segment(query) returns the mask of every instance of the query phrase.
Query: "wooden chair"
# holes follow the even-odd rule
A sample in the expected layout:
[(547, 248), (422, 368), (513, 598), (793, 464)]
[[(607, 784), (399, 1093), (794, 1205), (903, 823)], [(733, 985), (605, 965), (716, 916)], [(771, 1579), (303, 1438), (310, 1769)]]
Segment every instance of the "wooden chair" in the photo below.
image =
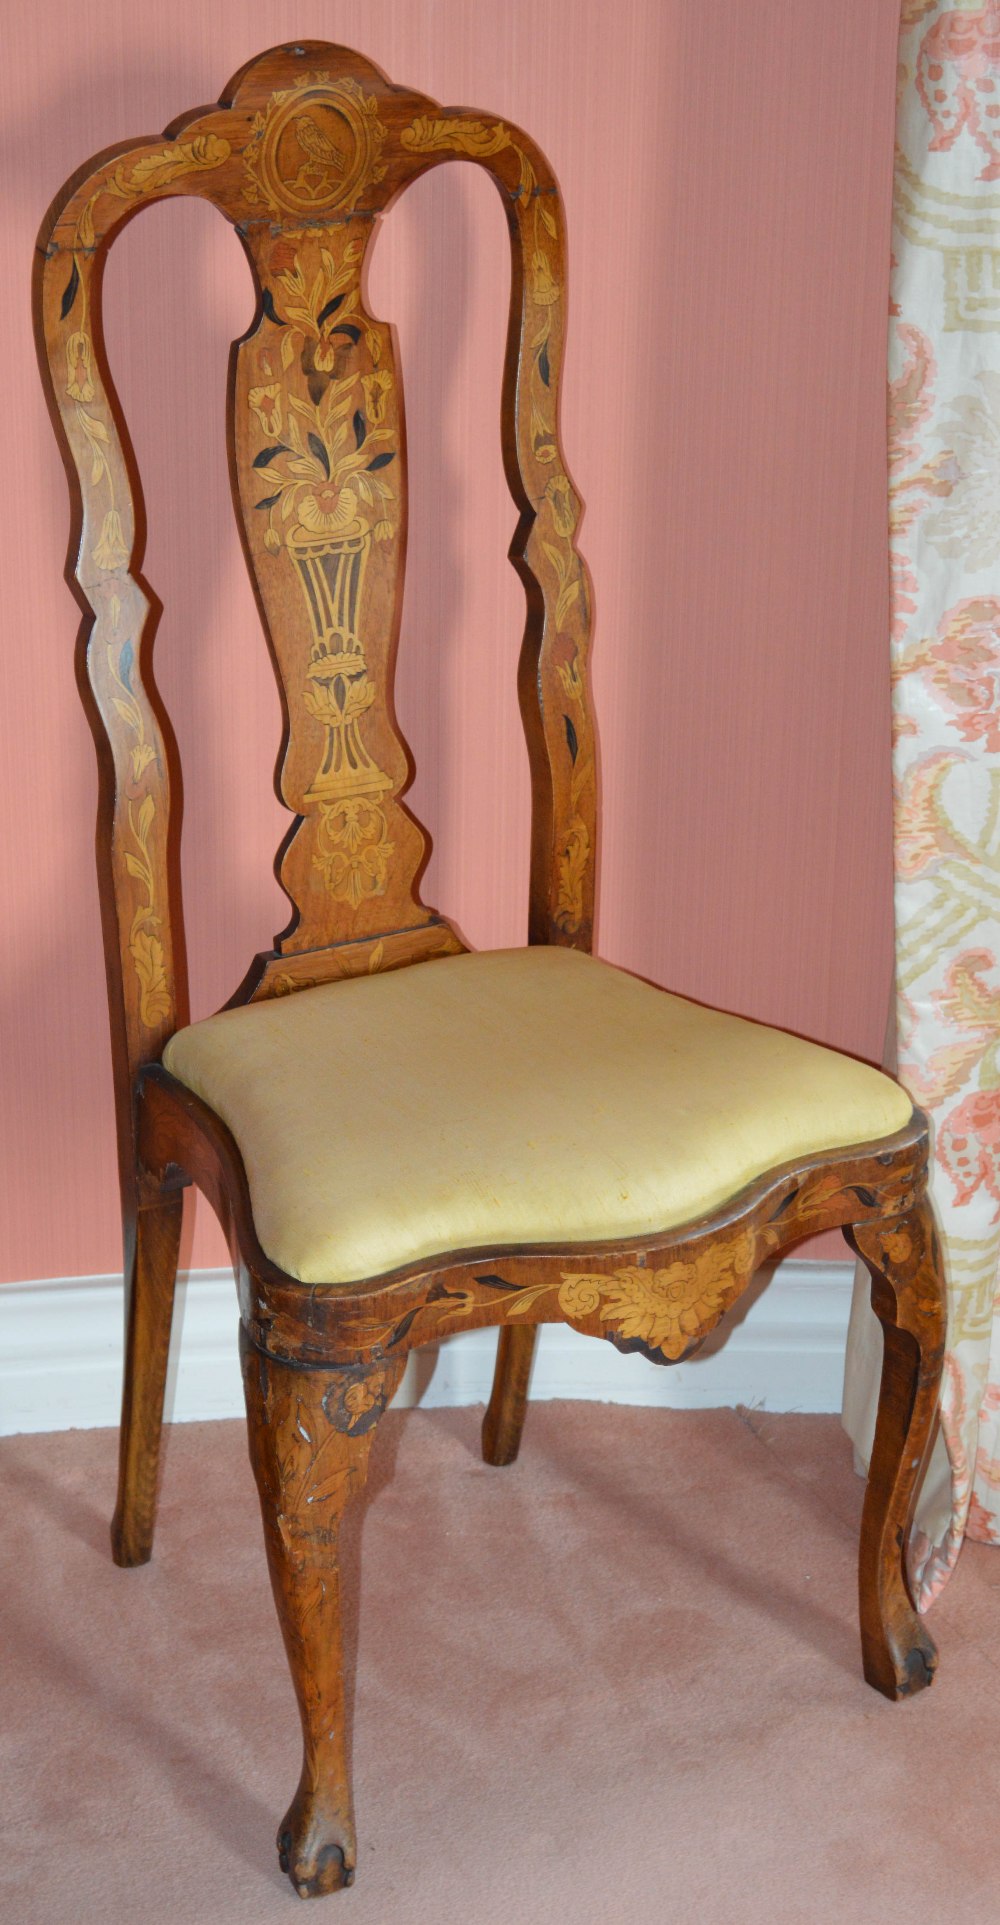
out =
[[(109, 149), (74, 174), (46, 216), (36, 262), (40, 351), (75, 506), (70, 562), (83, 612), (79, 675), (100, 762), (98, 861), (111, 1014), (128, 1304), (115, 1559), (124, 1566), (149, 1559), (183, 1185), (195, 1181), (223, 1221), (236, 1271), (250, 1443), (273, 1585), (304, 1731), (303, 1775), (277, 1840), (282, 1864), (303, 1896), (350, 1884), (357, 1863), (343, 1717), (337, 1530), (347, 1501), (363, 1485), (372, 1435), (412, 1348), (476, 1326), (500, 1325), (496, 1379), (482, 1434), (486, 1460), (508, 1465), (518, 1452), (537, 1325), (555, 1320), (662, 1363), (689, 1355), (767, 1261), (805, 1235), (839, 1224), (868, 1267), (886, 1344), (881, 1403), (860, 1541), (860, 1611), (865, 1678), (891, 1698), (929, 1683), (936, 1653), (911, 1604), (903, 1552), (936, 1405), (945, 1329), (941, 1270), (926, 1190), (927, 1125), (893, 1081), (837, 1053), (675, 998), (591, 958), (596, 830), (595, 747), (586, 674), (591, 591), (573, 540), (580, 510), (559, 442), (556, 401), (563, 342), (564, 244), (560, 194), (545, 156), (517, 128), (393, 87), (372, 64), (335, 45), (280, 46), (242, 69), (215, 108), (179, 119), (163, 136)], [(391, 707), (405, 527), (404, 432), (392, 334), (363, 304), (363, 262), (381, 213), (414, 178), (454, 157), (485, 167), (499, 190), (512, 238), (512, 293), (502, 412), (503, 453), (518, 520), (511, 552), (528, 604), (518, 683), (533, 786), (528, 948), (472, 956), (453, 926), (418, 895), (427, 839), (403, 803), (410, 765)], [(228, 412), (233, 493), (286, 714), (279, 796), (294, 818), (277, 860), (292, 919), (218, 1016), (187, 1025), (171, 784), (176, 750), (149, 668), (155, 607), (141, 577), (142, 497), (102, 343), (100, 285), (108, 244), (147, 204), (177, 193), (203, 196), (237, 227), (260, 289), (256, 321), (232, 352)]]

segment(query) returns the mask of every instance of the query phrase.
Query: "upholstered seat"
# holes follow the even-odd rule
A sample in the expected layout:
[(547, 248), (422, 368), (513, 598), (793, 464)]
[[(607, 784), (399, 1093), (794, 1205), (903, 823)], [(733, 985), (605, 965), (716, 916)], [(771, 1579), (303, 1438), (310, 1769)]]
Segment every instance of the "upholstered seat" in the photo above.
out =
[(166, 1067), (223, 1118), (239, 1145), (247, 1170), (257, 1234), (269, 1258), (306, 1283), (345, 1283), (446, 1251), (485, 1246), (628, 1238), (671, 1227), (718, 1206), (763, 1171), (793, 1158), (889, 1135), (908, 1123), (911, 1101), (891, 1078), (834, 1051), (673, 996), (577, 951), (543, 947), (451, 957), (404, 970), (340, 982), (219, 1014), (176, 1033), (164, 1053)]

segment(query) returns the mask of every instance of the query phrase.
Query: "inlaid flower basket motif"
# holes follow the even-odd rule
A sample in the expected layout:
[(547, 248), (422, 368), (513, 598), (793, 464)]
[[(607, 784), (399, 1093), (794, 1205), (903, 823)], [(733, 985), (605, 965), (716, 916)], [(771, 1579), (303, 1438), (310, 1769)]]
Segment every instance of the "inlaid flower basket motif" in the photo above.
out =
[[(297, 578), (312, 637), (303, 704), (325, 732), (325, 747), (305, 796), (320, 806), (313, 862), (331, 896), (357, 910), (366, 899), (384, 892), (393, 848), (381, 800), (394, 784), (366, 744), (364, 719), (377, 700), (360, 634), (366, 575), (372, 544), (390, 540), (394, 532), (395, 492), (387, 471), (395, 459), (394, 429), (385, 423), (394, 380), (385, 368), (364, 369), (379, 353), (378, 337), (357, 309), (356, 280), (360, 243), (348, 240), (338, 261), (330, 247), (311, 248), (305, 238), (294, 250), (289, 242), (274, 249), (275, 289), (264, 297), (266, 317), (280, 330), (278, 352), (284, 378), (250, 386), (248, 400), (260, 442), (252, 463), (259, 494), (253, 508), (267, 517), (263, 546), (273, 557), (284, 553)], [(292, 389), (287, 374), (298, 367), (303, 392)]]

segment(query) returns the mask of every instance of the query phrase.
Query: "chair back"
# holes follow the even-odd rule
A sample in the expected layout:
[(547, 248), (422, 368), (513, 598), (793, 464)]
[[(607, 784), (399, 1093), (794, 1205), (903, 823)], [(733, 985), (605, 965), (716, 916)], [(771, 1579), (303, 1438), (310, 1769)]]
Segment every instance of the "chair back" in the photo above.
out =
[(70, 567), (85, 616), (79, 651), (101, 773), (98, 860), (121, 1106), (131, 1107), (135, 1075), (185, 1019), (177, 848), (170, 804), (175, 745), (149, 670), (157, 603), (140, 575), (143, 517), (140, 482), (107, 363), (101, 325), (101, 279), (109, 242), (141, 208), (171, 195), (199, 195), (233, 223), (252, 265), (259, 301), (251, 329), (232, 349), (227, 410), (231, 476), (245, 552), (280, 686), (285, 721), (278, 794), (294, 818), (275, 864), (292, 909), (288, 928), (255, 962), (234, 1001), (283, 993), (342, 975), (422, 960), (463, 947), (451, 925), (419, 898), (428, 840), (403, 801), (412, 766), (393, 713), (392, 676), (401, 602), (406, 518), (406, 470), (401, 389), (391, 330), (365, 308), (364, 265), (381, 214), (400, 191), (430, 168), (456, 158), (486, 168), (501, 194), (512, 242), (512, 294), (502, 402), (502, 444), (508, 482), (519, 516), (510, 551), (528, 603), (518, 682), (533, 787), (529, 941), (589, 947), (593, 920), (596, 774), (586, 675), (590, 601), (587, 578), (573, 539), (580, 509), (558, 441), (557, 401), (564, 328), (564, 245), (561, 200), (549, 165), (528, 137), (503, 121), (437, 104), (393, 85), (371, 63), (336, 45), (283, 45), (254, 60), (235, 77), (217, 107), (181, 118), (163, 136), (108, 150), (75, 174), (51, 207), (40, 236), (35, 295), (40, 351), (75, 504)]

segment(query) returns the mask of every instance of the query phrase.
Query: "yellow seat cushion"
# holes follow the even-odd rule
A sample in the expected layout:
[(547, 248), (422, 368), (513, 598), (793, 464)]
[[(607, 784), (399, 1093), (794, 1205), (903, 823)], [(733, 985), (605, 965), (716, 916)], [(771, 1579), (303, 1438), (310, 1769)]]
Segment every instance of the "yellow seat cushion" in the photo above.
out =
[(604, 962), (563, 948), (535, 948), (462, 955), (317, 987), (219, 1014), (176, 1033), (164, 1052), (164, 1065), (227, 1123), (245, 1160), (257, 1236), (271, 1260), (305, 1283), (347, 1283), (452, 1249), (640, 1237), (685, 1221), (723, 1203), (759, 1174), (794, 1157), (890, 1135), (910, 1120), (912, 1103), (892, 1079), (832, 1050), (663, 992)]

